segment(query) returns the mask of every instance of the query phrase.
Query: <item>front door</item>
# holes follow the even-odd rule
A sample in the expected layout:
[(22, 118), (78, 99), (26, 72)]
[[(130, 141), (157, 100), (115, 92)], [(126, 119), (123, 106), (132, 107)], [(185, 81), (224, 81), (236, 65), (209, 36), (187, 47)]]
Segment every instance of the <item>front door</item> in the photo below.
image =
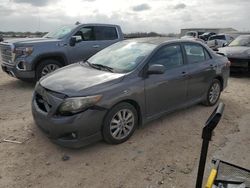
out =
[(179, 44), (173, 44), (161, 47), (152, 57), (147, 65), (149, 66), (153, 64), (160, 64), (165, 66), (166, 70), (164, 74), (160, 74), (150, 75), (145, 79), (145, 88), (146, 104), (147, 116), (152, 116), (164, 112), (170, 111), (177, 108), (182, 105), (186, 102), (187, 82), (186, 73), (187, 75), (187, 65), (184, 64), (183, 58), (183, 54), (181, 48)]
[(79, 41), (74, 45), (76, 46), (69, 46), (69, 54), (71, 61), (71, 63), (77, 62), (82, 60), (86, 60), (95, 54), (99, 51), (116, 42), (120, 40), (119, 39), (117, 31), (115, 27), (107, 26), (84, 26), (76, 32), (73, 36), (77, 36), (77, 37)]

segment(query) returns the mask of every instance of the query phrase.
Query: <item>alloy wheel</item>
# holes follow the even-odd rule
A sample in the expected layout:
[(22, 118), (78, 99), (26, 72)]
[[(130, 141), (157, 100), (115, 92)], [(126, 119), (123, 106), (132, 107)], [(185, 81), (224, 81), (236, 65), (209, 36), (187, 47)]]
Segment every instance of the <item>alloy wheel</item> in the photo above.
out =
[(128, 136), (131, 132), (132, 131), (135, 124), (135, 117), (132, 111), (128, 109), (121, 109), (114, 115), (110, 122), (110, 132), (113, 138), (119, 140), (120, 140)]
[(211, 87), (209, 93), (209, 102), (212, 104), (216, 103), (220, 95), (220, 89), (221, 91), (220, 84), (217, 82), (215, 82)]
[(59, 65), (53, 64), (49, 64), (47, 65), (43, 68), (41, 74), (42, 72), (42, 76), (48, 75), (47, 74), (52, 72), (61, 67), (57, 66)]

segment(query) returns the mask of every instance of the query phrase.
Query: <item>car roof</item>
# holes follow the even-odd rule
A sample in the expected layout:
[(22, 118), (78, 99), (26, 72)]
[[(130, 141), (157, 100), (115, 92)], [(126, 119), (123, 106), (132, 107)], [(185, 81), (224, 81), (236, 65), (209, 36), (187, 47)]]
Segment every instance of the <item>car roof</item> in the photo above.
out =
[(147, 37), (143, 38), (138, 38), (128, 39), (125, 41), (131, 42), (129, 41), (134, 42), (146, 43), (158, 45), (170, 43), (182, 42), (186, 42), (199, 43), (199, 44), (202, 42), (192, 40), (190, 39), (181, 39), (170, 37)]

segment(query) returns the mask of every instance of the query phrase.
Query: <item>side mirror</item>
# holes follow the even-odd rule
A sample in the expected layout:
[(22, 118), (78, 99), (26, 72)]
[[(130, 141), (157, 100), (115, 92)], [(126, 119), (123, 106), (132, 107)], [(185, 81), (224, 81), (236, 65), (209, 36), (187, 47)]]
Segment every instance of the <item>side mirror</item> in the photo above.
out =
[(75, 35), (77, 36), (72, 36), (70, 39), (70, 46), (75, 46), (76, 43), (82, 41), (82, 40), (81, 36), (79, 36)]
[(152, 64), (154, 65), (150, 65), (147, 71), (148, 76), (150, 74), (163, 74), (164, 73), (166, 69), (164, 65), (158, 64)]

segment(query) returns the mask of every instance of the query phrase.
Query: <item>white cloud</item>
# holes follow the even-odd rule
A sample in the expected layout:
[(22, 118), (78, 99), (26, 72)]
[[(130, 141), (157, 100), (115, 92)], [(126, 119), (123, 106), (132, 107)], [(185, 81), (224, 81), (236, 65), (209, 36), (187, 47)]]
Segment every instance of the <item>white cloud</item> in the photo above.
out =
[(241, 0), (237, 1), (231, 0), (206, 0), (202, 1), (198, 0), (139, 0), (135, 1), (129, 0), (73, 0), (39, 0), (35, 1), (29, 0), (6, 0), (0, 2), (0, 31), (7, 31), (11, 30), (16, 31), (50, 31), (61, 25), (72, 23), (79, 21), (82, 23), (94, 22), (103, 23), (112, 23), (121, 25), (124, 32), (148, 31), (147, 32), (153, 31), (161, 33), (179, 32), (181, 28), (188, 27), (233, 27), (239, 30), (250, 30), (250, 26), (247, 19), (250, 15), (248, 9), (250, 5), (250, 0)]
[(151, 7), (147, 4), (143, 3), (145, 4), (140, 4), (132, 7), (133, 11), (143, 11), (151, 9)]

